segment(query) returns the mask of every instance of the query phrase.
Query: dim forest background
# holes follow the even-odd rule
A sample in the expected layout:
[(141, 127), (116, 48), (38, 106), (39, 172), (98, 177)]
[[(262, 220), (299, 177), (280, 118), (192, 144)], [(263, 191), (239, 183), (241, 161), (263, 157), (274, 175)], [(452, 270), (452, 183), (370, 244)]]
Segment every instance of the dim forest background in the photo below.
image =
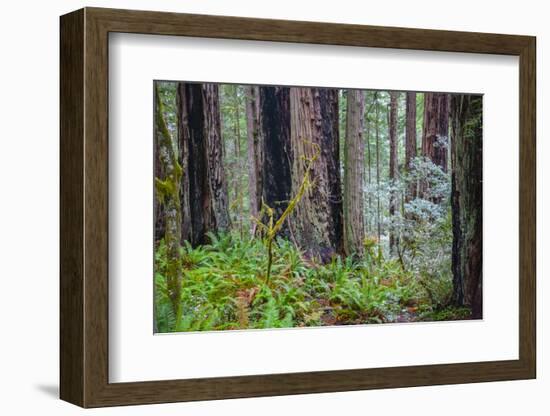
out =
[(271, 328), (466, 319), (482, 317), (482, 97), (476, 95), (193, 83), (156, 81), (155, 88), (155, 332)]

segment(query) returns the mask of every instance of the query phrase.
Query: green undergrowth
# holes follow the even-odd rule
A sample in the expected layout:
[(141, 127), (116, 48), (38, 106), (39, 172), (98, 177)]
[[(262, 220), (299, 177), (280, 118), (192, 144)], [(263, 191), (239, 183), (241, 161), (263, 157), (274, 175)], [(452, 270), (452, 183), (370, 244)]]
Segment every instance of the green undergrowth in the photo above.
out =
[(450, 277), (426, 277), (404, 270), (399, 261), (368, 259), (356, 262), (351, 258), (334, 257), (328, 265), (307, 258), (289, 241), (278, 238), (273, 247), (273, 261), (270, 278), (266, 280), (267, 260), (265, 244), (259, 239), (242, 239), (235, 235), (209, 235), (211, 244), (193, 248), (187, 244), (181, 248), (183, 274), (181, 295), (182, 319), (177, 328), (165, 281), (165, 274), (168, 268), (165, 244), (161, 241), (155, 250), (156, 322), (158, 332), (225, 330), (296, 327), (464, 319), (468, 317), (468, 310), (454, 310), (445, 307), (451, 288)]

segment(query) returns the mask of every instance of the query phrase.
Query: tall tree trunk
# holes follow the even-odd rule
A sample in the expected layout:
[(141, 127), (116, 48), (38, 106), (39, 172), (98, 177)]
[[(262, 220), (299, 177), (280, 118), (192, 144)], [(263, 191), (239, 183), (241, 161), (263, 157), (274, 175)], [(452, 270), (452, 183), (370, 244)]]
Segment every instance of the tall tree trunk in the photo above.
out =
[(208, 180), (213, 201), (213, 214), (217, 231), (228, 231), (230, 224), (228, 209), (227, 182), (224, 167), (224, 163), (223, 145), (221, 131), (221, 123), (219, 93), (219, 85), (204, 83), (203, 88), (205, 130), (207, 153), (208, 171), (209, 175)]
[(163, 108), (158, 89), (158, 85), (155, 85), (155, 116), (156, 138), (158, 145), (158, 154), (161, 170), (164, 174), (162, 178), (155, 178), (155, 196), (163, 203), (165, 220), (165, 233), (164, 238), (167, 254), (167, 262), (166, 281), (169, 295), (176, 319), (176, 330), (181, 318), (181, 284), (182, 280), (181, 261), (179, 250), (181, 237), (181, 211), (179, 193), (182, 170), (178, 162), (178, 156), (175, 150), (173, 141), (163, 116)]
[(183, 212), (189, 211), (189, 223), (184, 226), (182, 234), (193, 246), (206, 243), (206, 232), (213, 229), (211, 218), (211, 196), (207, 178), (208, 174), (206, 154), (206, 146), (204, 134), (204, 120), (202, 90), (201, 84), (178, 83), (178, 111), (179, 115), (178, 122), (179, 137), (182, 157), (182, 166), (187, 174), (187, 180), (182, 180)]
[[(389, 126), (390, 155), (389, 166), (389, 180), (393, 189), (394, 183), (397, 179), (397, 168), (398, 164), (397, 157), (397, 102), (399, 93), (395, 92), (390, 92), (390, 103)], [(397, 196), (396, 191), (392, 189), (390, 192), (389, 211), (390, 219), (392, 219), (395, 215), (397, 207)], [(389, 239), (390, 247), (390, 251), (394, 251), (398, 242), (394, 230), (391, 228)]]
[(347, 95), (346, 138), (344, 148), (344, 247), (347, 255), (356, 254), (363, 257), (364, 251), (364, 241), (365, 237), (364, 226), (363, 188), (364, 184), (364, 140), (363, 135), (364, 123), (365, 93), (360, 90), (348, 90)]
[(453, 303), (457, 306), (466, 306), (472, 308), (472, 318), (482, 318), (482, 312), (482, 97), (473, 95), (453, 95), (451, 99), (452, 125), (451, 152), (452, 174), (452, 192), (451, 196), (453, 237), (452, 256), (453, 286)]
[[(407, 92), (406, 97), (406, 121), (405, 144), (405, 170), (410, 173), (411, 162), (417, 155), (417, 146), (416, 123), (416, 92)], [(416, 185), (412, 180), (409, 185), (407, 195), (404, 197), (406, 202), (416, 198)]]
[[(260, 124), (260, 133), (262, 140), (262, 152), (263, 158), (261, 195), (265, 204), (274, 209), (276, 217), (279, 218), (286, 208), (291, 197), (291, 164), (292, 156), (290, 136), (290, 89), (286, 87), (261, 86), (259, 90)], [(288, 224), (286, 220), (280, 232), (285, 237), (290, 237)]]
[[(246, 86), (246, 108), (247, 130), (247, 150), (248, 166), (250, 215), (257, 218), (261, 207), (262, 185), (261, 171), (262, 165), (262, 145), (260, 123), (260, 108), (259, 87), (255, 86)], [(251, 222), (251, 232), (253, 233), (255, 228), (254, 222)]]
[[(369, 117), (376, 103), (376, 92), (372, 95), (372, 99), (369, 106), (364, 115), (365, 121), (365, 136), (367, 155), (367, 165), (366, 169), (367, 175), (367, 182), (369, 191), (367, 197), (367, 208), (369, 215), (365, 215), (366, 225), (366, 233), (373, 233), (372, 215), (373, 209), (372, 204), (373, 200), (372, 193), (372, 160), (373, 160), (371, 144), (372, 126)], [(369, 93), (365, 92), (365, 100), (367, 97)]]
[(242, 172), (241, 165), (241, 142), (240, 119), (240, 102), (238, 94), (238, 86), (234, 84), (233, 89), (234, 94), (233, 98), (234, 112), (234, 145), (235, 157), (233, 174), (234, 194), (235, 201), (233, 206), (236, 208), (236, 215), (238, 220), (240, 236), (243, 237), (243, 223), (242, 218), (243, 208), (241, 186), (241, 176)]
[(178, 141), (178, 160), (182, 169), (183, 175), (183, 179), (180, 184), (180, 202), (182, 214), (181, 237), (181, 244), (185, 241), (193, 241), (191, 233), (192, 229), (191, 217), (192, 218), (190, 199), (190, 183), (193, 178), (189, 169), (189, 165), (191, 146), (191, 133), (189, 125), (189, 101), (187, 98), (185, 83), (177, 83), (176, 94)]
[[(154, 213), (155, 217), (154, 228), (154, 238), (155, 242), (157, 242), (164, 238), (165, 230), (165, 217), (163, 203), (162, 201), (155, 197), (154, 200)], [(165, 177), (163, 166), (160, 156), (161, 145), (159, 140), (155, 140), (155, 145), (154, 172), (155, 178), (161, 179)], [(155, 87), (155, 94), (157, 94), (156, 89), (158, 87)], [(158, 128), (156, 124), (154, 128)]]
[(448, 169), (448, 162), (447, 158), (448, 150), (449, 122), (449, 94), (439, 93), (426, 93), (424, 100), (424, 119), (422, 143), (422, 152), (423, 156), (427, 157), (435, 164), (441, 167), (445, 173)]
[(218, 86), (214, 84), (204, 84), (178, 83), (178, 104), (180, 140), (182, 160), (182, 165), (189, 178), (186, 184), (182, 186), (181, 192), (184, 196), (182, 205), (184, 213), (187, 209), (190, 214), (190, 220), (188, 225), (183, 225), (183, 234), (193, 246), (208, 243), (207, 232), (225, 231), (229, 229), (227, 186), (223, 162), (223, 146), (221, 134), (221, 129)]
[(292, 161), (292, 193), (296, 194), (305, 175), (306, 163), (305, 158), (311, 158), (319, 151), (321, 152), (312, 167), (311, 176), (314, 185), (309, 189), (296, 207), (291, 220), (295, 238), (299, 245), (312, 256), (318, 257), (327, 262), (333, 254), (341, 252), (343, 239), (341, 182), (339, 168), (338, 93), (337, 89), (301, 88), (291, 88), (290, 93)]

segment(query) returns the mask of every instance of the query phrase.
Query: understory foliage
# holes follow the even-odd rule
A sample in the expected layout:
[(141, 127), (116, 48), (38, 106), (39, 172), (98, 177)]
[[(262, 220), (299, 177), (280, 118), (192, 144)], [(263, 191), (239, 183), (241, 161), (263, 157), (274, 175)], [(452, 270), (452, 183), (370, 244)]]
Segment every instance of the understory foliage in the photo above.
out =
[[(283, 328), (313, 326), (444, 320), (467, 318), (469, 311), (444, 308), (451, 286), (450, 276), (446, 275), (435, 279), (426, 271), (422, 271), (419, 278), (416, 271), (405, 271), (397, 260), (380, 261), (374, 256), (366, 255), (362, 260), (334, 257), (330, 263), (324, 264), (314, 259), (309, 259), (288, 240), (278, 237), (273, 245), (273, 258), (269, 280), (265, 279), (268, 260), (264, 242), (258, 239), (241, 238), (239, 233), (216, 235), (209, 233), (210, 244), (194, 248), (187, 244), (180, 248), (183, 277), (181, 294), (182, 318), (177, 328), (166, 285), (165, 274), (169, 267), (165, 244), (161, 240), (155, 255), (156, 314), (158, 332)], [(366, 253), (375, 253), (377, 249), (372, 240), (366, 240)]]

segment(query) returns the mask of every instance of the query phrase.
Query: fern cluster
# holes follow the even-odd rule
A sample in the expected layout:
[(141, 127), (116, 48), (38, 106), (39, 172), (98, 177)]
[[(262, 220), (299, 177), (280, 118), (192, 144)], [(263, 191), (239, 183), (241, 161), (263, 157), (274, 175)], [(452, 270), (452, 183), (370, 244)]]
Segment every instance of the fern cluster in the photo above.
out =
[(266, 280), (265, 272), (268, 260), (263, 242), (258, 239), (241, 238), (238, 234), (210, 235), (210, 244), (194, 248), (187, 244), (181, 248), (182, 279), (181, 298), (182, 318), (177, 326), (165, 281), (167, 265), (165, 244), (161, 241), (155, 252), (155, 301), (157, 332), (198, 331), (300, 327), (446, 319), (459, 319), (467, 317), (465, 311), (445, 309), (445, 300), (451, 288), (450, 277), (436, 279), (403, 269), (397, 260), (375, 261), (336, 257), (328, 265), (307, 258), (289, 241), (278, 237), (273, 247), (273, 261), (270, 280)]

